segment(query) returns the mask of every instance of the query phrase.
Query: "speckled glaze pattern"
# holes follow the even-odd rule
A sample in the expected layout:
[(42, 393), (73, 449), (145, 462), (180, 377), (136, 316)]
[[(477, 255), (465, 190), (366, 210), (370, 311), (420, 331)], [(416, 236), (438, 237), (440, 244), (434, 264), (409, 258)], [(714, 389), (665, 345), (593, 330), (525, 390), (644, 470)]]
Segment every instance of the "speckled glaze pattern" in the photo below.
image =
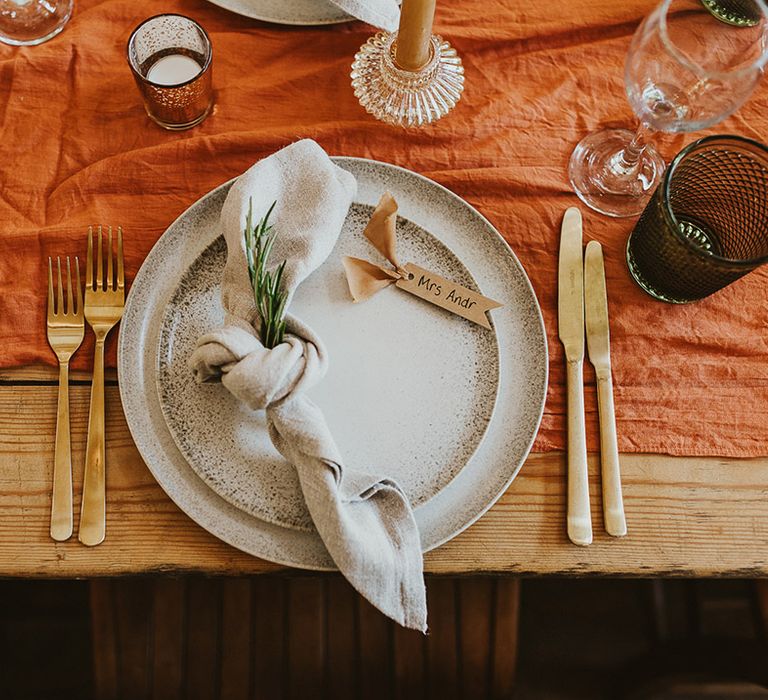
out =
[[(309, 395), (321, 407), (347, 464), (398, 481), (414, 507), (423, 504), (452, 480), (477, 449), (491, 420), (498, 386), (498, 349), (494, 333), (392, 287), (365, 303), (353, 306), (343, 274), (342, 255), (353, 255), (385, 263), (362, 234), (373, 208), (355, 203), (350, 210), (336, 246), (326, 262), (301, 285), (289, 311), (318, 331), (326, 344), (331, 362), (328, 374)], [(219, 285), (226, 260), (226, 243), (218, 237), (190, 267), (172, 296), (161, 323), (158, 382), (161, 404), (170, 432), (190, 466), (225, 500), (270, 523), (310, 531), (312, 527), (294, 468), (278, 454), (267, 435), (264, 411), (254, 412), (239, 404), (223, 386), (191, 384), (188, 360), (199, 336), (223, 323)], [(477, 291), (478, 286), (464, 266), (444, 245), (418, 226), (401, 218), (398, 222), (398, 254), (403, 261), (411, 261)]]
[(279, 24), (309, 26), (336, 24), (355, 20), (345, 13), (337, 6), (326, 0), (208, 0), (213, 4), (240, 15), (255, 19)]
[[(386, 189), (396, 196), (403, 219), (432, 234), (470, 271), (482, 293), (506, 304), (492, 313), (498, 346), (498, 397), (487, 433), (472, 457), (448, 484), (414, 510), (425, 551), (440, 545), (476, 521), (510, 485), (528, 455), (541, 419), (546, 394), (548, 365), (546, 339), (540, 309), (523, 267), (492, 225), (466, 202), (431, 180), (395, 166), (357, 158), (334, 158), (336, 163), (353, 173), (358, 181), (357, 203), (372, 206)], [(122, 323), (118, 359), (121, 396), (129, 428), (145, 462), (171, 499), (202, 527), (239, 549), (275, 562), (307, 569), (333, 569), (333, 564), (315, 532), (272, 524), (245, 512), (215, 493), (195, 472), (179, 450), (165, 422), (156, 385), (163, 316), (190, 265), (218, 238), (218, 215), (230, 182), (199, 200), (172, 224), (150, 253), (132, 285)], [(370, 246), (364, 257), (376, 260)], [(397, 290), (385, 290), (382, 294), (403, 294)], [(323, 338), (327, 342), (332, 335), (323, 329)], [(365, 305), (350, 305), (350, 309), (364, 309)], [(298, 291), (312, 293), (310, 286)]]

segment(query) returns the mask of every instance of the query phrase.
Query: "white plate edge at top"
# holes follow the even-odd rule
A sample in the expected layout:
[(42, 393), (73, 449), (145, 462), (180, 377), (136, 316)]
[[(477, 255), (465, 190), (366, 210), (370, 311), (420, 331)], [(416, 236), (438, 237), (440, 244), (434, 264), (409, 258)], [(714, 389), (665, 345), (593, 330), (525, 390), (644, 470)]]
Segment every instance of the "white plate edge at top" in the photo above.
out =
[(247, 0), (206, 0), (210, 3), (228, 11), (248, 18), (270, 23), (288, 26), (329, 26), (357, 21), (355, 17), (345, 14), (340, 8), (336, 8), (339, 13), (339, 17), (329, 17), (317, 19), (291, 19), (284, 16), (277, 17), (268, 13), (262, 14), (259, 10), (251, 11), (246, 7), (254, 3)]

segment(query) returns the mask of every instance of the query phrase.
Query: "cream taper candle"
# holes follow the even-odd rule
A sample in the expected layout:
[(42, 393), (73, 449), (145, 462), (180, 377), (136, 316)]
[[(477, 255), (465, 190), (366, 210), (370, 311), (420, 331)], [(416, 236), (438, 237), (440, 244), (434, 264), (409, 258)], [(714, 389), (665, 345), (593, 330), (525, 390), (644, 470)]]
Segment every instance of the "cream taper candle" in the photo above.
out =
[(411, 71), (420, 70), (430, 59), (430, 43), (436, 0), (402, 0), (401, 14), (397, 40), (395, 60), (400, 68)]

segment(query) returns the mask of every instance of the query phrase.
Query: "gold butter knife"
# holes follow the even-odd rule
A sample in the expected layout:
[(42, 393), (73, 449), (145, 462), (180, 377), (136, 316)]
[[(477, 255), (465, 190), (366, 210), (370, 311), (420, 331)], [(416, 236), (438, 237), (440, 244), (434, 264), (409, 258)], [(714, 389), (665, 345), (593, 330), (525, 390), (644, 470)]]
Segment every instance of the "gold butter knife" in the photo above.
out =
[(600, 430), (602, 474), (603, 509), (606, 532), (614, 536), (624, 536), (627, 531), (622, 494), (612, 383), (608, 310), (603, 255), (601, 245), (595, 241), (589, 241), (586, 250), (584, 269), (586, 328), (589, 359), (595, 369), (597, 384)]
[(561, 228), (558, 286), (558, 325), (559, 337), (564, 347), (567, 365), (568, 455), (568, 493), (567, 532), (572, 542), (579, 545), (589, 545), (592, 541), (592, 531), (588, 482), (583, 385), (584, 331), (584, 301), (582, 235), (582, 218), (578, 208), (572, 207), (565, 212)]

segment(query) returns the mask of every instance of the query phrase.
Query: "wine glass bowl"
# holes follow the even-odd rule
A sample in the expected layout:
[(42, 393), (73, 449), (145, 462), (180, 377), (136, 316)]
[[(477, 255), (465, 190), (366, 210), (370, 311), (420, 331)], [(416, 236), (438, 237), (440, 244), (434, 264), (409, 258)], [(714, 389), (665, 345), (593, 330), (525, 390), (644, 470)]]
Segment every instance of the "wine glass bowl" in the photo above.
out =
[[(746, 101), (761, 77), (768, 55), (768, 7), (763, 0), (663, 0), (640, 25), (632, 38), (625, 65), (624, 80), (627, 97), (640, 125), (636, 133), (625, 130), (609, 129), (588, 135), (575, 148), (569, 164), (569, 177), (576, 193), (591, 208), (612, 216), (632, 216), (640, 213), (660, 180), (665, 166), (664, 161), (647, 141), (649, 131), (686, 132), (701, 130), (722, 121)], [(748, 18), (743, 23), (729, 22), (722, 18), (726, 16)]]
[(766, 28), (759, 23), (751, 26), (729, 25), (720, 20), (699, 0), (668, 0), (645, 20), (633, 37), (625, 66), (625, 86), (629, 102), (638, 118), (654, 130), (671, 132), (696, 131), (717, 123), (736, 110), (749, 96), (760, 78), (766, 55)]

